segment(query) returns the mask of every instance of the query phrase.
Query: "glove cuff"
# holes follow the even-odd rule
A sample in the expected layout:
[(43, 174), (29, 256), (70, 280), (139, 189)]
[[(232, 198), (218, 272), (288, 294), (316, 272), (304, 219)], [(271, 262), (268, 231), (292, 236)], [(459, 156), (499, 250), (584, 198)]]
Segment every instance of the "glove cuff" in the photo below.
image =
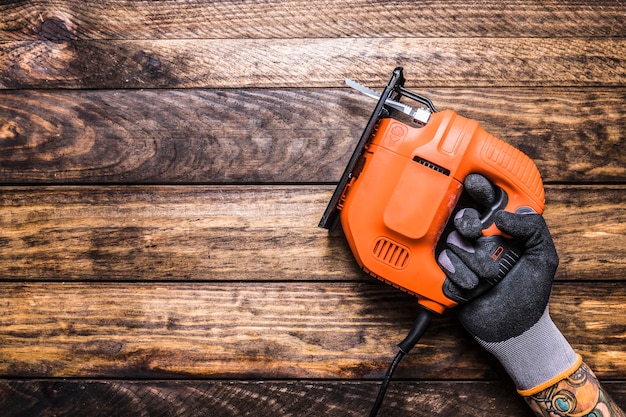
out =
[(577, 358), (576, 362), (572, 366), (561, 373), (556, 375), (551, 379), (535, 387), (525, 390), (517, 389), (518, 393), (522, 396), (526, 397), (534, 395), (556, 384), (560, 381), (569, 377), (577, 371), (583, 363), (581, 355), (576, 354)]
[(495, 356), (504, 367), (515, 383), (521, 395), (527, 396), (532, 395), (570, 375), (581, 365), (582, 359), (572, 348), (550, 318), (548, 306), (544, 313), (534, 325), (522, 334), (501, 342), (487, 342), (476, 337), (477, 342)]

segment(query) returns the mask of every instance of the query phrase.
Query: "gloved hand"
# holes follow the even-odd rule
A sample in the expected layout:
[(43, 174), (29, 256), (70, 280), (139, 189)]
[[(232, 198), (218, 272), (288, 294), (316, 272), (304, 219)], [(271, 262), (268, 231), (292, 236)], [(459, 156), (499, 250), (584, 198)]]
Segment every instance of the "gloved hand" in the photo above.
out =
[[(498, 262), (491, 258), (492, 248), (481, 234), (482, 228), (478, 212), (473, 209), (466, 209), (456, 214), (455, 223), (456, 230), (447, 237), (447, 248), (439, 257), (439, 263), (456, 290), (470, 300), (458, 308), (458, 315), (462, 324), (486, 350), (493, 354), (502, 364), (517, 386), (521, 395), (529, 396), (572, 374), (580, 366), (582, 359), (574, 351), (550, 318), (548, 304), (554, 275), (558, 265), (558, 256), (547, 226), (542, 216), (530, 210), (523, 210), (518, 213), (499, 211), (495, 214), (495, 223), (498, 229), (512, 237), (520, 247), (521, 256), (517, 262), (494, 287), (481, 294), (478, 290), (485, 281), (493, 282), (498, 273)], [(471, 196), (486, 207), (493, 203), (494, 187), (483, 176), (471, 175), (465, 182), (466, 189)]]

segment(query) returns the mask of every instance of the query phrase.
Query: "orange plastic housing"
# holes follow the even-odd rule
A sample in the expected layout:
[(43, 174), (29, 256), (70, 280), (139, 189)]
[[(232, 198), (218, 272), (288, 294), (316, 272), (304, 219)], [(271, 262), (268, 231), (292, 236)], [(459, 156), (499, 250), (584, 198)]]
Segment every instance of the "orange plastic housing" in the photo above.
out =
[[(461, 194), (464, 178), (471, 173), (482, 174), (506, 192), (508, 200), (505, 210), (513, 212), (525, 205), (542, 214), (544, 206), (544, 192), (540, 174), (532, 160), (520, 151), (485, 131), (476, 121), (462, 117), (449, 109), (432, 114), (430, 121), (423, 127), (412, 126), (392, 118), (382, 118), (365, 150), (362, 170), (347, 186), (342, 197), (340, 219), (351, 249), (359, 265), (367, 272), (380, 279), (417, 296), (421, 305), (439, 313), (456, 303), (444, 295), (442, 287), (446, 277), (435, 260), (435, 247)], [(485, 234), (495, 234), (499, 231), (493, 226)]]

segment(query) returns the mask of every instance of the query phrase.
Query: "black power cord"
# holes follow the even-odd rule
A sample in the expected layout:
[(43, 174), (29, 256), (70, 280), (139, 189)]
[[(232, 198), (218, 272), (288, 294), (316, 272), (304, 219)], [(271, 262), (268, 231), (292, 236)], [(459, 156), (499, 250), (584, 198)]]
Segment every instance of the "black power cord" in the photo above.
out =
[(385, 394), (393, 374), (396, 368), (402, 359), (417, 343), (423, 335), (430, 324), (434, 315), (432, 311), (425, 308), (420, 308), (418, 315), (411, 329), (406, 337), (398, 346), (399, 350), (389, 367), (386, 373), (371, 411), (369, 417), (376, 417), (384, 399)]

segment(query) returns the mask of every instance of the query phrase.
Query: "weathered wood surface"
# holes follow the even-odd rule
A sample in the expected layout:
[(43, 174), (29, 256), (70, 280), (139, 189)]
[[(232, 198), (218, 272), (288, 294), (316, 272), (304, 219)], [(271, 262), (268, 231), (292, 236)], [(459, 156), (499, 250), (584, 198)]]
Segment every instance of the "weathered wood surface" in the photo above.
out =
[[(0, 354), (0, 373), (12, 377), (77, 377), (128, 378), (363, 379), (382, 378), (399, 342), (410, 327), (416, 314), (415, 299), (371, 279), (368, 283), (112, 283), (4, 283), (0, 289), (3, 307)], [(568, 283), (555, 284), (551, 301), (551, 316), (575, 349), (582, 354), (600, 378), (621, 378), (626, 354), (623, 338), (626, 325), (626, 288), (618, 283), (595, 283), (592, 289), (587, 283)], [(397, 377), (416, 379), (483, 380), (503, 377), (493, 360), (462, 331), (453, 314), (435, 319), (428, 332), (397, 371)]]
[(4, 25), (0, 27), (0, 40), (37, 39), (61, 40), (74, 39), (130, 39), (265, 38), (368, 37), (569, 37), (577, 36), (594, 37), (624, 36), (625, 31), (623, 23), (624, 12), (622, 2), (613, 0), (595, 1), (590, 4), (577, 1), (528, 1), (484, 2), (442, 1), (425, 3), (411, 2), (393, 2), (377, 5), (367, 0), (322, 2), (309, 0), (240, 2), (236, 1), (152, 2), (138, 2), (130, 0), (118, 0), (95, 4), (62, 0), (6, 2), (0, 6)]
[[(623, 109), (626, 102), (626, 4), (622, 1), (444, 1), (424, 2), (212, 1), (109, 1), (37, 0), (0, 3), (0, 411), (9, 416), (216, 415), (353, 416), (367, 414), (380, 379), (415, 313), (414, 299), (360, 273), (341, 234), (317, 229), (317, 223), (374, 103), (343, 87), (344, 76), (380, 89), (396, 65), (404, 65), (409, 86), (429, 96), (439, 108), (451, 108), (482, 123), (487, 130), (526, 152), (537, 162), (546, 182), (548, 220), (561, 258), (550, 310), (556, 322), (622, 407), (626, 406), (625, 292), (626, 194), (626, 120)], [(437, 319), (419, 347), (400, 366), (381, 415), (530, 416), (500, 366), (469, 339), (451, 312)]]
[[(238, 89), (234, 90), (189, 90), (125, 91), (111, 90), (83, 91), (0, 91), (0, 181), (7, 183), (232, 183), (337, 182), (374, 105), (373, 101), (347, 89)], [(626, 175), (626, 117), (621, 107), (626, 100), (626, 88), (563, 89), (549, 88), (451, 89), (419, 89), (430, 97), (439, 108), (451, 108), (463, 115), (479, 120), (488, 131), (521, 149), (536, 162), (546, 182), (622, 182)]]
[[(276, 416), (295, 417), (305, 416), (360, 417), (368, 414), (371, 401), (366, 400), (374, 397), (378, 388), (377, 383), (366, 381), (322, 381), (316, 380), (294, 381), (147, 381), (63, 380), (2, 380), (0, 384), (0, 404), (6, 417), (30, 415), (84, 415), (85, 408), (94, 408), (99, 415), (111, 417), (167, 415), (166, 416), (204, 417), (210, 409), (211, 416), (224, 417), (255, 416), (260, 414)], [(416, 382), (394, 381), (387, 393), (384, 414), (390, 417), (403, 417), (410, 415), (474, 417), (484, 415), (501, 415), (509, 417), (529, 417), (527, 406), (520, 398), (509, 397), (509, 392), (514, 389), (512, 384), (499, 382), (435, 381), (420, 381)], [(626, 385), (618, 382), (606, 382), (602, 385), (616, 401), (623, 404), (626, 400)]]
[[(317, 227), (334, 186), (186, 186), (147, 186), (49, 187), (33, 189), (25, 186), (0, 188), (0, 278), (7, 280), (211, 280), (288, 281), (362, 279), (362, 274), (355, 264), (343, 236)], [(623, 280), (626, 273), (626, 261), (622, 252), (626, 244), (626, 185), (607, 186), (549, 186), (546, 191), (548, 203), (545, 215), (561, 257), (561, 264), (557, 278), (565, 280)]]
[[(91, 381), (44, 380), (24, 381), (0, 381), (0, 404), (6, 417), (33, 415), (84, 415), (85, 408), (95, 409), (98, 415), (112, 417), (164, 415), (168, 416), (203, 417), (208, 414), (219, 417), (232, 417), (264, 415), (294, 417), (307, 416), (360, 417), (368, 414), (371, 401), (362, 401), (376, 396), (377, 384), (370, 382), (328, 381), (175, 381)], [(408, 382), (396, 381), (389, 387), (384, 415), (392, 417), (411, 415), (446, 415), (473, 417), (477, 415), (497, 414), (512, 417), (528, 417), (527, 407), (519, 397), (498, 401), (514, 388), (507, 384), (488, 382)], [(622, 384), (610, 383), (606, 387), (617, 400), (626, 398), (626, 390)]]
[[(345, 77), (356, 78), (369, 85), (380, 85), (386, 81), (394, 67), (403, 65), (409, 68), (410, 80), (406, 85), (431, 87), (444, 86), (543, 86), (626, 86), (625, 58), (626, 38), (590, 38), (582, 37), (564, 39), (550, 38), (350, 38), (264, 39), (216, 39), (52, 41), (9, 41), (0, 43), (0, 88), (212, 88), (341, 87)], [(463, 65), (457, 65), (459, 57), (463, 57)]]

